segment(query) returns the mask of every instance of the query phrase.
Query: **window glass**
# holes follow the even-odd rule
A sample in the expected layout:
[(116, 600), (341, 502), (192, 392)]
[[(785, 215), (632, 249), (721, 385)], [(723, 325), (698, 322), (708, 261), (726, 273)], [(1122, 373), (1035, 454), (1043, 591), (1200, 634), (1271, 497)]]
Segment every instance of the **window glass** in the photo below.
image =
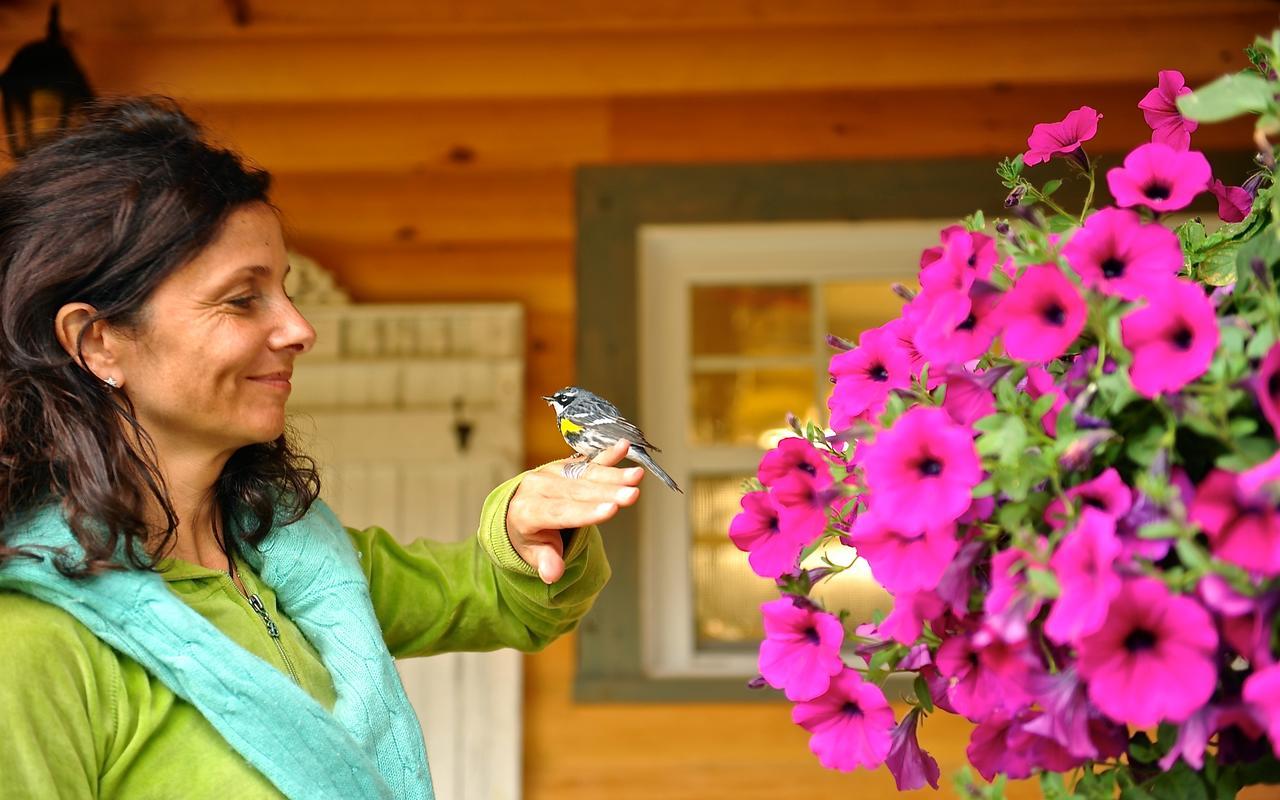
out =
[(808, 284), (751, 286), (731, 285), (691, 286), (692, 356), (750, 356), (809, 355), (812, 351), (812, 296)]

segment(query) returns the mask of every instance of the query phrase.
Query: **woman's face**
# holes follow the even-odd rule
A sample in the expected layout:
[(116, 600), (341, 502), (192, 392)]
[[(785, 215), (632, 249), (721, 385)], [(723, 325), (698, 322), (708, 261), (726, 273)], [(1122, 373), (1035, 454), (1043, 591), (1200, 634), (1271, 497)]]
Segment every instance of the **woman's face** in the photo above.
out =
[(127, 340), (120, 361), (123, 386), (143, 427), (155, 441), (164, 457), (227, 451), (277, 438), (284, 431), (286, 402), (295, 358), (311, 349), (316, 334), (285, 293), (283, 283), (288, 264), (280, 225), (273, 208), (256, 202), (232, 212), (218, 237), (192, 260), (162, 282), (148, 301), (137, 336)]

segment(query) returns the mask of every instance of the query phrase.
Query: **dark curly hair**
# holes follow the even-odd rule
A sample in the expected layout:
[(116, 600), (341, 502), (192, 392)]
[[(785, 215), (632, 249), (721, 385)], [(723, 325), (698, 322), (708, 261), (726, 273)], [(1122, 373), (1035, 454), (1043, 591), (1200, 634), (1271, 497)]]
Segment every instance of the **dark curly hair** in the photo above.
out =
[[(67, 575), (83, 576), (118, 567), (148, 568), (172, 546), (178, 522), (158, 465), (153, 445), (123, 392), (110, 392), (85, 366), (82, 354), (72, 359), (56, 338), (54, 319), (63, 304), (82, 301), (94, 307), (98, 319), (124, 332), (137, 331), (145, 319), (146, 303), (159, 284), (214, 240), (230, 214), (247, 203), (268, 202), (269, 173), (245, 164), (236, 153), (210, 143), (199, 126), (170, 99), (150, 97), (98, 101), (80, 124), (30, 151), (0, 178), (0, 531), (18, 513), (59, 501), (85, 558), (58, 564)], [(228, 460), (210, 497), (225, 521), (242, 523), (241, 539), (255, 545), (275, 527), (302, 518), (319, 493), (315, 462), (293, 450), (286, 434), (271, 442), (242, 447)], [(148, 531), (143, 514), (148, 505), (158, 505), (168, 522), (165, 532)], [(22, 552), (0, 540), (0, 564)]]

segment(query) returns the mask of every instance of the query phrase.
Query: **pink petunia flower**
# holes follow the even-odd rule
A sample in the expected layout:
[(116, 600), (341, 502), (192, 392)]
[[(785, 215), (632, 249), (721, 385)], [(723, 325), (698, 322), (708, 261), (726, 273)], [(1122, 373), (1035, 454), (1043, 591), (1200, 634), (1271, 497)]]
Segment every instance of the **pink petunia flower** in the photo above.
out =
[(1043, 717), (1043, 712), (1027, 709), (1012, 717), (996, 716), (981, 723), (973, 730), (966, 754), (974, 767), (988, 780), (993, 780), (997, 773), (1016, 780), (1027, 778), (1037, 771), (1067, 772), (1079, 766), (1084, 759), (1074, 756), (1057, 741), (1033, 731), (1034, 723)]
[(1239, 485), (1242, 491), (1249, 495), (1262, 493), (1276, 487), (1280, 482), (1280, 451), (1276, 451), (1271, 457), (1259, 464), (1246, 470), (1240, 474)]
[(1255, 398), (1264, 416), (1271, 426), (1274, 436), (1280, 441), (1280, 343), (1272, 346), (1263, 359), (1254, 380)]
[(902, 593), (895, 597), (893, 608), (879, 626), (880, 633), (892, 640), (907, 645), (913, 645), (920, 636), (925, 622), (941, 616), (946, 609), (946, 605), (935, 591), (922, 591), (911, 593)]
[[(946, 390), (942, 406), (956, 423), (971, 428), (974, 422), (996, 412), (995, 396), (990, 387), (996, 378), (995, 374), (987, 376), (960, 368), (953, 368), (945, 373)], [(1001, 375), (1008, 370), (1002, 370)]]
[(1240, 485), (1241, 475), (1220, 469), (1213, 469), (1199, 485), (1188, 513), (1190, 520), (1197, 523), (1207, 534), (1212, 552), (1219, 558), (1268, 576), (1280, 575), (1280, 512), (1266, 491), (1247, 491)]
[(1028, 149), (1023, 156), (1024, 163), (1029, 166), (1049, 161), (1052, 156), (1060, 154), (1073, 155), (1080, 149), (1082, 144), (1096, 136), (1098, 121), (1103, 117), (1094, 109), (1086, 105), (1067, 114), (1061, 122), (1036, 124), (1027, 141)]
[(827, 527), (831, 506), (842, 497), (839, 490), (833, 486), (833, 479), (829, 473), (820, 474), (816, 477), (811, 477), (803, 471), (796, 471), (780, 479), (774, 484), (771, 495), (780, 512), (778, 524), (782, 533), (806, 546), (819, 536)]
[(1262, 719), (1273, 748), (1276, 752), (1280, 752), (1280, 665), (1272, 665), (1249, 676), (1245, 681), (1243, 688), (1243, 700), (1252, 706), (1256, 715)]
[(867, 454), (863, 465), (867, 486), (879, 511), (894, 519), (904, 530), (921, 530), (957, 519), (970, 506), (972, 489), (983, 479), (981, 465), (970, 431), (952, 422), (944, 410), (932, 407), (916, 407), (906, 412), (887, 430), (881, 432)]
[(1151, 288), (1177, 275), (1183, 265), (1183, 254), (1176, 234), (1158, 223), (1144, 224), (1135, 211), (1107, 207), (1092, 214), (1062, 249), (1062, 255), (1081, 278), (1083, 285), (1106, 294), (1120, 296), (1128, 301), (1143, 298)]
[(996, 310), (1001, 296), (997, 289), (984, 282), (975, 282), (967, 292), (945, 291), (934, 293), (924, 292), (913, 301), (913, 306), (919, 304), (918, 310), (912, 309), (918, 316), (915, 326), (915, 343), (920, 352), (933, 367), (940, 368), (977, 359), (988, 349), (999, 331)]
[(828, 402), (831, 427), (836, 430), (846, 429), (856, 421), (874, 418), (883, 410), (889, 394), (894, 389), (909, 388), (911, 384), (912, 366), (909, 352), (904, 348), (895, 332), (887, 326), (864, 331), (859, 337), (858, 348), (835, 355), (830, 362), (830, 372), (835, 384), (835, 389)]
[(1180, 725), (1177, 737), (1172, 747), (1158, 762), (1162, 770), (1170, 770), (1180, 757), (1196, 770), (1202, 769), (1204, 764), (1204, 755), (1209, 739), (1217, 730), (1217, 719), (1220, 711), (1215, 705), (1205, 705), (1199, 709)]
[(1076, 525), (1064, 538), (1049, 563), (1062, 591), (1053, 605), (1044, 627), (1046, 637), (1058, 644), (1076, 643), (1082, 637), (1096, 632), (1105, 622), (1111, 602), (1120, 591), (1122, 580), (1113, 568), (1113, 562), (1122, 550), (1115, 533), (1115, 518), (1099, 510), (1086, 507)]
[(1198, 123), (1183, 116), (1177, 108), (1176, 101), (1179, 96), (1190, 94), (1192, 90), (1186, 84), (1182, 74), (1175, 70), (1163, 70), (1158, 73), (1158, 85), (1147, 93), (1138, 105), (1148, 126), (1152, 128), (1151, 141), (1161, 143), (1179, 151), (1187, 151), (1190, 146), (1190, 134), (1197, 129)]
[(975, 280), (987, 280), (997, 259), (993, 238), (981, 233), (968, 231), (963, 226), (949, 226), (940, 233), (942, 245), (928, 249), (922, 254), (919, 278), (922, 290), (936, 293), (946, 291), (967, 292)]
[(786, 697), (793, 701), (811, 700), (827, 691), (832, 678), (844, 668), (840, 653), (844, 638), (843, 628), (838, 618), (804, 603), (798, 603), (788, 596), (761, 605), (765, 637), (759, 648), (758, 667), (761, 675), (771, 687), (784, 690)]
[(1230, 649), (1257, 667), (1266, 666), (1276, 662), (1271, 650), (1272, 624), (1280, 602), (1280, 596), (1273, 592), (1254, 597), (1243, 595), (1235, 591), (1226, 580), (1218, 576), (1210, 574), (1202, 578), (1196, 586), (1197, 594), (1205, 605), (1218, 615), (1223, 640)]
[(973, 568), (986, 552), (986, 544), (973, 536), (969, 536), (939, 580), (934, 593), (959, 617), (968, 614), (971, 593), (978, 583)]
[(1225, 222), (1232, 223), (1241, 222), (1252, 212), (1253, 198), (1247, 190), (1241, 187), (1225, 185), (1223, 181), (1214, 178), (1208, 190), (1217, 198), (1219, 217)]
[(860, 766), (873, 770), (883, 764), (892, 746), (893, 712), (880, 689), (861, 678), (855, 670), (846, 668), (832, 679), (828, 691), (815, 699), (797, 703), (792, 712), (793, 722), (811, 733), (809, 745), (824, 768), (850, 772)]
[(1127, 313), (1121, 321), (1122, 341), (1134, 356), (1128, 374), (1136, 391), (1149, 398), (1181, 389), (1184, 385), (1202, 375), (1208, 369), (1219, 340), (1218, 323), (1213, 305), (1198, 284), (1178, 279), (1170, 281), (1151, 293), (1146, 307)]
[(830, 458), (807, 440), (799, 437), (788, 437), (782, 439), (773, 449), (765, 453), (758, 466), (757, 477), (765, 487), (772, 487), (778, 480), (797, 471), (802, 472), (811, 478), (820, 479), (824, 475), (830, 480)]
[(1058, 413), (1066, 406), (1067, 400), (1065, 394), (1056, 384), (1052, 376), (1044, 368), (1037, 365), (1028, 366), (1025, 390), (1032, 399), (1037, 399), (1043, 396), (1052, 394), (1055, 398), (1053, 405), (1050, 409), (1041, 419), (1041, 423), (1046, 433), (1056, 438), (1056, 429)]
[(1044, 713), (1025, 725), (1026, 730), (1056, 741), (1075, 757), (1091, 759), (1098, 755), (1098, 750), (1090, 735), (1090, 722), (1095, 713), (1087, 698), (1087, 691), (1074, 666), (1068, 666), (1058, 673), (1041, 673), (1031, 677), (1030, 686), (1033, 697)]
[[(904, 315), (885, 324), (882, 328), (887, 331), (896, 338), (897, 343), (908, 356), (912, 376), (918, 376), (926, 362), (915, 343), (915, 322), (907, 317), (904, 308)], [(928, 388), (932, 390), (938, 383), (940, 379), (937, 375), (930, 375)]]
[(1214, 660), (1219, 639), (1209, 613), (1192, 598), (1172, 594), (1158, 579), (1142, 577), (1126, 580), (1112, 603), (1102, 628), (1079, 642), (1078, 670), (1088, 685), (1090, 700), (1111, 719), (1145, 729), (1163, 721), (1183, 722), (1210, 699), (1218, 679)]
[[(1125, 484), (1119, 474), (1113, 467), (1109, 467), (1096, 477), (1069, 489), (1065, 493), (1069, 499), (1078, 499), (1084, 509), (1094, 509), (1102, 512), (1116, 520), (1123, 518), (1130, 510), (1133, 504), (1133, 490)], [(1059, 527), (1067, 520), (1063, 499), (1055, 498), (1046, 509), (1044, 519), (1054, 527)]]
[(753, 571), (762, 577), (775, 578), (794, 569), (800, 554), (807, 542), (793, 535), (787, 535), (781, 529), (779, 522), (781, 509), (766, 490), (744, 494), (740, 501), (742, 512), (735, 516), (730, 525), (729, 537), (737, 548), (750, 554), (748, 560)]
[(923, 788), (927, 784), (937, 790), (939, 786), (940, 770), (936, 760), (920, 747), (917, 736), (917, 726), (922, 710), (917, 707), (908, 712), (894, 730), (891, 738), (892, 744), (885, 763), (894, 776), (896, 788), (900, 792)]
[(1154, 142), (1137, 147), (1127, 155), (1122, 166), (1107, 170), (1107, 184), (1118, 206), (1127, 207), (1142, 205), (1158, 212), (1176, 211), (1186, 207), (1195, 196), (1208, 189), (1211, 176), (1211, 168), (1205, 156), (1197, 151), (1178, 151), (1165, 144)]
[(943, 641), (938, 650), (936, 660), (940, 673), (951, 681), (948, 696), (958, 713), (974, 722), (980, 722), (995, 715), (1010, 715), (1032, 703), (1028, 688), (1032, 673), (1033, 661), (1024, 643), (1011, 644), (994, 637), (979, 646), (976, 634), (952, 636)]
[(990, 588), (983, 601), (984, 621), (988, 629), (1002, 640), (1009, 643), (1026, 641), (1028, 633), (1028, 623), (1038, 615), (1042, 604), (1042, 599), (1030, 591), (1027, 585), (1025, 568), (1034, 562), (1030, 555), (1021, 549), (1011, 547), (997, 552), (993, 556), (990, 571)]
[(934, 587), (959, 548), (954, 522), (945, 522), (926, 528), (923, 533), (917, 531), (905, 532), (898, 529), (892, 516), (878, 513), (873, 503), (872, 508), (857, 518), (847, 540), (867, 562), (876, 581), (891, 594), (910, 593)]
[(1087, 308), (1079, 290), (1056, 265), (1033, 265), (1026, 269), (1000, 303), (999, 314), (1006, 352), (1011, 358), (1035, 362), (1046, 362), (1061, 356), (1081, 332), (1086, 322)]
[(1033, 771), (1032, 754), (1024, 749), (1011, 747), (1009, 740), (1015, 724), (1011, 716), (997, 716), (984, 721), (976, 726), (970, 734), (970, 741), (966, 749), (966, 757), (986, 781), (994, 781), (997, 774), (1002, 774), (1015, 779), (1029, 777)]

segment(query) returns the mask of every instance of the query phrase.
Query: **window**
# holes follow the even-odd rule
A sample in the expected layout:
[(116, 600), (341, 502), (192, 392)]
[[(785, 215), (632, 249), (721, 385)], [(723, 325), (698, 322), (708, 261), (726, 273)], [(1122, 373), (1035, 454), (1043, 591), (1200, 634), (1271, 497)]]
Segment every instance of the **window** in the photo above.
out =
[[(686, 489), (687, 495), (650, 491), (641, 512), (641, 611), (645, 672), (657, 678), (754, 675), (756, 644), (762, 634), (758, 606), (777, 595), (770, 582), (755, 575), (727, 535), (728, 523), (738, 511), (743, 479), (753, 476), (762, 453), (788, 432), (785, 413), (822, 422), (829, 393), (827, 332), (851, 338), (896, 316), (902, 302), (890, 289), (894, 281), (912, 282), (920, 251), (934, 243), (945, 221), (884, 220), (863, 222), (645, 226), (640, 230), (638, 255), (640, 416), (651, 439), (664, 449), (661, 462)], [(887, 611), (892, 603), (861, 565), (826, 582), (819, 591), (838, 608), (848, 608), (856, 619), (869, 619), (875, 610)], [(853, 560), (853, 551), (839, 546), (826, 555), (834, 560)]]

